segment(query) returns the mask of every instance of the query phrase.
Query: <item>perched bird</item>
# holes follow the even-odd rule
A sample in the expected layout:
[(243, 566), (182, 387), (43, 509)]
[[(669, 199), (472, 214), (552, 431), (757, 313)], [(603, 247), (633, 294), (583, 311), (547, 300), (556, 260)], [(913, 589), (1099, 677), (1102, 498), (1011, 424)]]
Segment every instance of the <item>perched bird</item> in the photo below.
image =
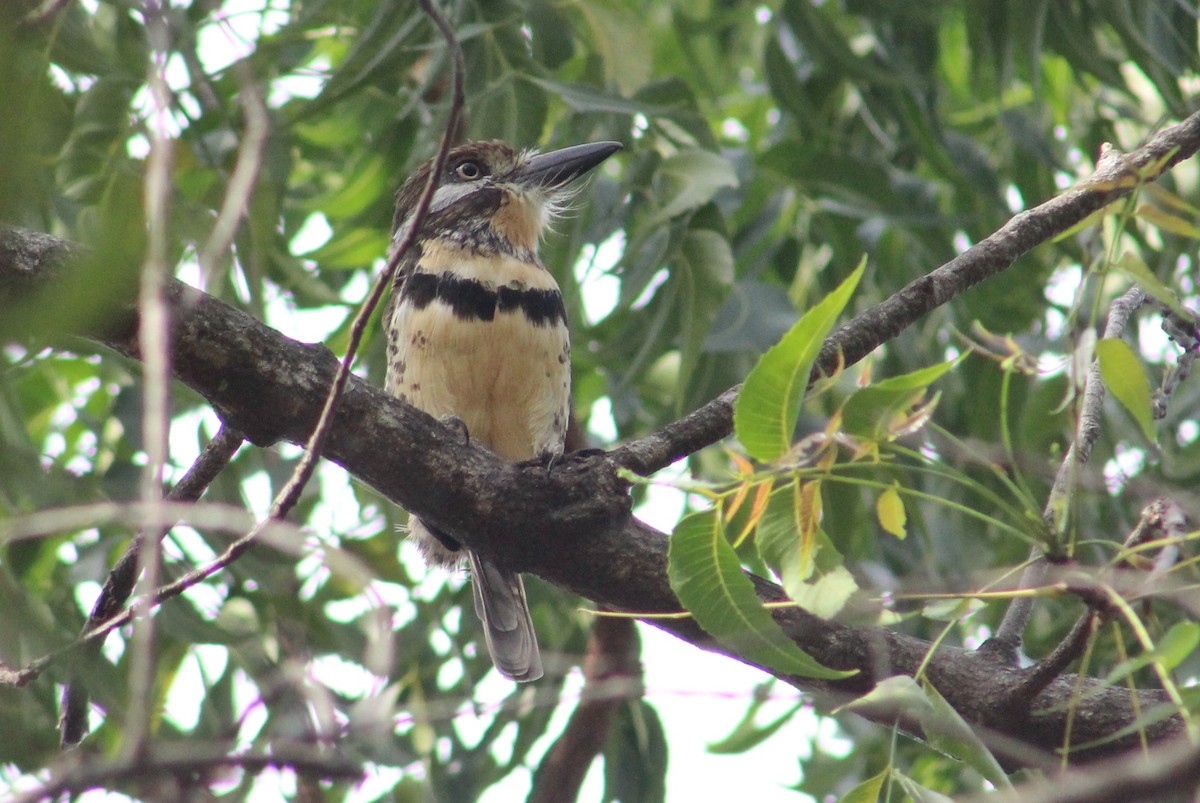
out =
[[(461, 423), (469, 436), (506, 460), (519, 461), (540, 457), (550, 461), (562, 454), (569, 412), (570, 357), (567, 321), (562, 295), (553, 277), (537, 256), (541, 236), (572, 195), (572, 184), (622, 147), (613, 141), (584, 144), (544, 154), (517, 150), (498, 140), (462, 144), (449, 153), (438, 187), (413, 244), (398, 267), (392, 296), (383, 318), (388, 340), (387, 391), (436, 417)], [(529, 681), (542, 677), (542, 664), (520, 575), (486, 560), (413, 517), (409, 530), (429, 564), (447, 567), (470, 562), (475, 609), (483, 623), (487, 646), (498, 671), (516, 681)], [(399, 192), (394, 222), (393, 249), (405, 237), (432, 166), (429, 162), (412, 175)]]

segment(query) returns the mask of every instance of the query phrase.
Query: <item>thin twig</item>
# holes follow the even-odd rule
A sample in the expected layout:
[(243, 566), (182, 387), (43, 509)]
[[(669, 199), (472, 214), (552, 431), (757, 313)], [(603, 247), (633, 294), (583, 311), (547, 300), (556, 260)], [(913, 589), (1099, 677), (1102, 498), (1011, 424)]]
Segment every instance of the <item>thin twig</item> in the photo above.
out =
[[(145, 215), (148, 239), (147, 257), (141, 271), (138, 303), (141, 319), (138, 336), (143, 360), (143, 438), (147, 459), (141, 486), (141, 497), (151, 520), (159, 518), (158, 506), (163, 502), (163, 481), (168, 452), (170, 358), (169, 351), (169, 309), (164, 295), (168, 274), (168, 242), (170, 234), (171, 170), (174, 146), (167, 132), (170, 94), (165, 75), (171, 30), (166, 17), (168, 10), (160, 1), (145, 6), (146, 28), (150, 49), (147, 83), (154, 101), (150, 122), (151, 144), (144, 186)], [(131, 759), (145, 750), (151, 720), (154, 695), (154, 620), (142, 615), (136, 621), (129, 648), (129, 703), (125, 719), (122, 749), (124, 757)], [(140, 583), (149, 590), (158, 586), (160, 566), (160, 540), (152, 539), (138, 554)], [(143, 529), (150, 532), (152, 525), (144, 525)]]
[[(1075, 438), (1060, 466), (1043, 512), (1043, 518), (1054, 533), (1058, 533), (1063, 518), (1059, 512), (1067, 509), (1077, 470), (1088, 462), (1093, 447), (1101, 432), (1101, 414), (1106, 393), (1097, 359), (1093, 360), (1087, 375)], [(1013, 662), (1032, 609), (1033, 597), (1017, 597), (1009, 606), (993, 638), (986, 642), (983, 648)], [(1131, 316), (1145, 301), (1145, 293), (1136, 285), (1111, 304), (1104, 334), (1104, 338), (1121, 338)], [(1022, 576), (1019, 588), (1033, 588), (1044, 583), (1047, 566), (1039, 548), (1035, 547), (1031, 555), (1032, 560)]]
[[(1194, 155), (1200, 147), (1200, 111), (1161, 131), (1140, 148), (1099, 165), (1094, 175), (1074, 188), (1010, 219), (998, 230), (932, 272), (916, 280), (881, 303), (857, 315), (826, 339), (809, 382), (841, 365), (851, 366), (934, 310), (983, 281), (1011, 267), (1018, 258), (1116, 200), (1130, 195), (1138, 185), (1154, 181), (1177, 163)], [(739, 388), (735, 386), (679, 421), (613, 451), (612, 458), (618, 465), (647, 476), (687, 455), (728, 436), (733, 430), (733, 404)]]
[(210, 235), (201, 250), (199, 260), (201, 277), (207, 284), (217, 272), (217, 264), (223, 254), (231, 247), (242, 219), (246, 216), (251, 194), (255, 188), (268, 138), (269, 128), (269, 116), (259, 87), (255, 77), (244, 61), (234, 65), (241, 78), (240, 98), (245, 117), (245, 125), (234, 170), (227, 187), (220, 212)]
[[(228, 464), (243, 442), (242, 438), (223, 424), (216, 436), (211, 440), (189, 469), (166, 497), (168, 503), (187, 503), (197, 501), (216, 477)], [(119, 611), (131, 594), (137, 576), (138, 556), (148, 530), (141, 530), (135, 535), (124, 553), (111, 570), (82, 630), (84, 636)], [(69, 682), (62, 698), (60, 723), (61, 743), (65, 747), (79, 743), (87, 733), (88, 691), (80, 678), (74, 677)], [(102, 639), (96, 638), (88, 647), (92, 656), (99, 654)], [(161, 540), (170, 529), (157, 526), (157, 539)]]
[(53, 800), (66, 793), (79, 793), (98, 786), (125, 779), (146, 779), (194, 773), (234, 766), (252, 772), (259, 772), (269, 767), (286, 767), (322, 778), (352, 781), (361, 779), (363, 772), (361, 763), (309, 744), (272, 741), (270, 752), (235, 753), (223, 745), (208, 745), (193, 742), (168, 747), (154, 746), (137, 760), (109, 759), (101, 755), (68, 754), (51, 772), (50, 778), (41, 786), (29, 790), (13, 798), (12, 803), (34, 803), (38, 801)]
[[(354, 360), (369, 318), (389, 286), (400, 261), (416, 239), (421, 224), (428, 211), (447, 157), (464, 99), (465, 62), (453, 31), (431, 0), (421, 0), (421, 7), (433, 20), (445, 39), (453, 64), (453, 94), (442, 139), (428, 181), (414, 213), (413, 222), (396, 247), (385, 269), (376, 282), (353, 322), (346, 354), (340, 363), (320, 416), (298, 465), (272, 505), (268, 519), (283, 518), (297, 502), (304, 487), (315, 469), (322, 445), (331, 425), (338, 401), (349, 378)], [(251, 545), (256, 534), (252, 532), (235, 544), (239, 549), (230, 557), (235, 557)]]

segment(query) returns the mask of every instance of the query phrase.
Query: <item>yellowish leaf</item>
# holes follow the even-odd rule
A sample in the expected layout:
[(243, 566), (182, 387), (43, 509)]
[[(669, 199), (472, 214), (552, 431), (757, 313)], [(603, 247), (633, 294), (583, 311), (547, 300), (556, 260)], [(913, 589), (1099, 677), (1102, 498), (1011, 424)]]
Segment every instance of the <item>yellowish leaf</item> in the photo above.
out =
[(904, 504), (897, 486), (894, 486), (885, 490), (880, 496), (877, 502), (877, 516), (883, 529), (900, 539), (906, 538), (906, 523), (907, 519)]

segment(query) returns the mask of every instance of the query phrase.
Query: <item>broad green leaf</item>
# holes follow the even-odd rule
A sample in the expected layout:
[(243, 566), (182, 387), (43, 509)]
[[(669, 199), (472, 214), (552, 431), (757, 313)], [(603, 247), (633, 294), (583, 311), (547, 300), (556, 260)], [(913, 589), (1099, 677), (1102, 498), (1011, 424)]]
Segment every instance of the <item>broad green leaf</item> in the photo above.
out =
[(816, 579), (811, 579), (789, 590), (789, 597), (806, 611), (822, 618), (830, 619), (839, 614), (853, 595), (859, 588), (850, 571), (842, 564), (825, 571), (820, 572)]
[(997, 787), (1010, 788), (1012, 784), (996, 759), (974, 730), (944, 698), (932, 684), (925, 682), (922, 687), (932, 707), (931, 717), (922, 723), (923, 729), (932, 746), (964, 762)]
[(366, 159), (349, 170), (349, 174), (332, 193), (312, 199), (307, 205), (309, 209), (322, 212), (332, 220), (343, 220), (359, 214), (385, 196), (395, 178), (390, 174), (388, 162), (379, 155)]
[(720, 643), (751, 662), (799, 676), (830, 679), (846, 677), (855, 673), (829, 669), (818, 663), (784, 635), (755, 593), (753, 585), (745, 575), (733, 549), (724, 536), (716, 509), (688, 514), (678, 523), (669, 542), (668, 575), (671, 586), (686, 609), (691, 612), (700, 626)]
[(303, 254), (303, 258), (314, 260), (322, 270), (341, 268), (359, 269), (371, 265), (374, 260), (387, 254), (390, 243), (388, 237), (378, 230), (362, 228), (346, 231), (310, 252)]
[(875, 776), (862, 782), (844, 796), (839, 799), (838, 803), (877, 803), (883, 788), (891, 773), (891, 769), (886, 769)]
[(662, 225), (674, 217), (696, 209), (712, 200), (719, 190), (738, 186), (738, 180), (730, 162), (717, 153), (698, 149), (688, 149), (664, 159), (656, 172), (656, 187), (662, 205), (645, 225), (651, 227)]
[(921, 399), (929, 386), (963, 359), (959, 358), (902, 375), (884, 379), (857, 390), (846, 402), (842, 410), (843, 425), (846, 432), (856, 436), (880, 441), (890, 429), (888, 423)]
[(644, 85), (650, 76), (652, 40), (648, 33), (644, 19), (630, 6), (618, 0), (600, 0), (596, 2), (574, 4), (574, 9), (586, 18), (590, 26), (590, 45), (604, 66), (607, 79), (616, 83), (623, 93), (631, 94)]
[(1105, 338), (1096, 343), (1096, 353), (1103, 381), (1113, 395), (1133, 417), (1141, 429), (1143, 435), (1150, 443), (1155, 441), (1155, 430), (1152, 413), (1151, 388), (1141, 363), (1129, 345), (1121, 339)]
[(748, 376), (735, 404), (735, 428), (737, 436), (751, 456), (763, 462), (772, 462), (785, 454), (790, 446), (797, 418), (812, 366), (825, 338), (846, 306), (865, 269), (865, 257), (852, 274), (832, 293), (807, 312), (778, 343), (765, 353)]
[(1190, 313), (1186, 312), (1180, 303), (1176, 293), (1161, 282), (1153, 273), (1141, 258), (1131, 251), (1125, 251), (1113, 264), (1114, 268), (1124, 273), (1143, 288), (1146, 292), (1178, 314), (1190, 318)]
[(815, 557), (818, 547), (816, 538), (820, 501), (819, 493), (812, 493), (817, 484), (809, 483), (807, 488), (798, 480), (794, 479), (771, 493), (757, 531), (756, 544), (760, 558), (779, 576), (789, 597), (813, 574)]
[(878, 519), (884, 530), (902, 540), (907, 536), (906, 525), (907, 519), (904, 504), (897, 487), (893, 485), (882, 492), (877, 501), (876, 510)]

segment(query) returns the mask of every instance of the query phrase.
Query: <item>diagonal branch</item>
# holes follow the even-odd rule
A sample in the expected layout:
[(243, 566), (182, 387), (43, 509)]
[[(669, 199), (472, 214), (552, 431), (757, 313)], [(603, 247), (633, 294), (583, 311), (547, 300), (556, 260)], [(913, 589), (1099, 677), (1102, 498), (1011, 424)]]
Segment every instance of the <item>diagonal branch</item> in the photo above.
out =
[[(1085, 182), (1059, 196), (1011, 218), (1003, 227), (939, 268), (919, 278), (884, 301), (856, 316), (828, 337), (814, 367), (812, 379), (835, 370), (841, 358), (846, 366), (854, 364), (938, 307), (1012, 266), (1018, 258), (1077, 224), (1104, 207), (1131, 194), (1137, 186), (1157, 179), (1174, 165), (1200, 151), (1200, 112), (1160, 132), (1144, 145), (1120, 158), (1102, 160), (1096, 172)], [(646, 476), (703, 447), (721, 440), (733, 431), (733, 403), (740, 388), (734, 387), (703, 407), (650, 435), (614, 450), (613, 459), (621, 465)]]
[[(567, 455), (549, 476), (540, 463), (510, 464), (460, 439), (429, 416), (352, 376), (331, 423), (322, 454), (377, 490), (496, 562), (527, 572), (612, 610), (653, 614), (680, 610), (666, 575), (667, 537), (631, 518), (628, 487), (607, 455)], [(967, 720), (1049, 751), (1061, 745), (1072, 701), (1082, 698), (1086, 715), (1075, 717), (1073, 740), (1100, 743), (1085, 755), (1105, 756), (1136, 743), (1137, 734), (1104, 742), (1164, 698), (1160, 691), (1141, 691), (1136, 697), (1085, 678), (1081, 695), (1072, 675), (1062, 675), (1040, 692), (1027, 712), (1013, 712), (1000, 705), (1025, 679), (1024, 671), (963, 649), (933, 646), (928, 642), (879, 628), (862, 628), (826, 621), (793, 607), (779, 607), (772, 614), (788, 635), (818, 661), (830, 667), (859, 670), (852, 679), (830, 683), (772, 673), (830, 704), (862, 693), (887, 676), (914, 673), (924, 665), (925, 675)], [(172, 363), (177, 378), (204, 396), (230, 428), (260, 446), (283, 440), (304, 444), (323, 406), (339, 361), (326, 348), (291, 340), (252, 317), (194, 289), (173, 281), (167, 288), (172, 323)], [(33, 275), (58, 276), (57, 288), (71, 280), (62, 264), (67, 244), (41, 235), (0, 229), (0, 294), (30, 294)], [(132, 310), (124, 323), (87, 335), (130, 358), (138, 358), (137, 322)], [(736, 653), (713, 643), (690, 619), (654, 619), (653, 624), (693, 644), (745, 661)], [(1146, 726), (1149, 739), (1163, 739), (1182, 729), (1177, 718)], [(752, 576), (762, 600), (781, 603), (787, 599), (779, 586)]]

